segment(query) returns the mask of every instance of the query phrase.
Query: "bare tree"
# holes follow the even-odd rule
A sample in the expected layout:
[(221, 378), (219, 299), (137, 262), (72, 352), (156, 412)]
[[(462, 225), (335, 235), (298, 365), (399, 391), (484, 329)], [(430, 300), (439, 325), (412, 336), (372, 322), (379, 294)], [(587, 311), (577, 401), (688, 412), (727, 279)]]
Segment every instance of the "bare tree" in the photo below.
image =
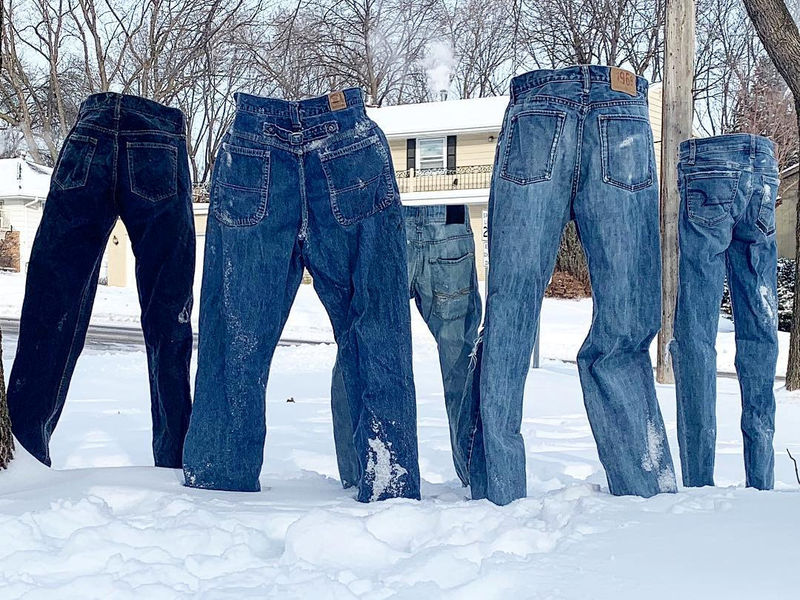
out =
[[(744, 0), (744, 4), (762, 43), (778, 71), (782, 76), (792, 93), (795, 101), (795, 114), (800, 116), (800, 32), (784, 0)], [(800, 389), (800, 277), (795, 277), (794, 300), (789, 355), (786, 378), (786, 387), (790, 390)], [(800, 264), (800, 210), (796, 225), (796, 272), (800, 272), (797, 268)]]

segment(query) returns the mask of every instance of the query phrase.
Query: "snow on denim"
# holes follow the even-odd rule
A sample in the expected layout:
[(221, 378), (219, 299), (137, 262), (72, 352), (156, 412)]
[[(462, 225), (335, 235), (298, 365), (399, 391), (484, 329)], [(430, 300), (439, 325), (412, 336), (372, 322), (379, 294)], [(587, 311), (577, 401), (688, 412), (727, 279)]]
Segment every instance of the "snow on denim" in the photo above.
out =
[(41, 222), (33, 244), (22, 311), (17, 352), (9, 382), (8, 399), (15, 437), (32, 455), (49, 466), (49, 440), (61, 414), (75, 365), (84, 344), (106, 243), (118, 217), (122, 219), (132, 242), (149, 369), (155, 465), (179, 469), (191, 408), (189, 370), (192, 347), (191, 315), (195, 256), (195, 236), (184, 120), (182, 112), (136, 96), (105, 93), (90, 96), (81, 106), (76, 124), (67, 137), (55, 167)]
[(686, 486), (713, 485), (716, 432), (716, 354), (715, 345), (724, 279), (728, 277), (735, 328), (736, 356), (735, 363), (742, 396), (742, 427), (747, 485), (761, 489), (773, 488), (774, 453), (773, 444), (775, 401), (773, 390), (778, 350), (777, 329), (777, 254), (775, 234), (775, 203), (779, 180), (772, 142), (765, 138), (746, 133), (685, 141), (680, 146), (679, 180), (681, 203), (679, 226), (680, 253), (679, 286), (673, 337), (670, 347), (675, 375), (678, 407), (678, 433), (683, 481)]
[(482, 430), (477, 431), (470, 464), (472, 495), (503, 505), (526, 495), (525, 449), (521, 429), (523, 394), (543, 296), (552, 273), (563, 227), (573, 217), (588, 260), (594, 305), (592, 327), (578, 354), (578, 368), (588, 415), (611, 493), (647, 496), (676, 490), (672, 461), (656, 396), (649, 347), (660, 325), (660, 263), (657, 177), (647, 103), (647, 81), (637, 77), (635, 95), (611, 89), (609, 67), (578, 66), (559, 70), (535, 70), (512, 80), (511, 97), (500, 136), (489, 204), (489, 246), (490, 266), (487, 285), (487, 307), (474, 389), (479, 390)]
[[(437, 343), (455, 467), (462, 482), (468, 484), (467, 454), (477, 418), (478, 408), (471, 395), (463, 395), (470, 359), (477, 335), (482, 309), (476, 273), (474, 238), (470, 224), (468, 207), (462, 205), (440, 206), (403, 207), (408, 255), (409, 296), (413, 300)], [(359, 480), (359, 465), (354, 451), (351, 421), (348, 411), (347, 394), (338, 359), (333, 372), (331, 396), (337, 457), (341, 481), (346, 487)]]
[(415, 397), (411, 363), (410, 311), (407, 299), (406, 246), (400, 202), (387, 142), (379, 128), (367, 118), (359, 89), (349, 89), (343, 93), (295, 102), (236, 94), (236, 117), (216, 157), (212, 180), (201, 299), (199, 355), (194, 407), (184, 455), (185, 480), (188, 486), (241, 491), (258, 491), (266, 431), (265, 394), (272, 357), (306, 267), (332, 323), (352, 417), (355, 450), (359, 464), (358, 500), (367, 501), (396, 497), (419, 498), (419, 481)]

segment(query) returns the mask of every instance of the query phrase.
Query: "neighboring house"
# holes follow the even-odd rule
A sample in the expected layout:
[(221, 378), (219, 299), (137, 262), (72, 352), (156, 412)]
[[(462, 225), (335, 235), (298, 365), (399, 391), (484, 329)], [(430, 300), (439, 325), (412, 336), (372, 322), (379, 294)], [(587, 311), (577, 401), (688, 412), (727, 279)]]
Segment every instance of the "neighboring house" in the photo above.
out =
[(779, 258), (795, 259), (796, 237), (796, 228), (798, 189), (798, 165), (794, 165), (783, 170), (780, 174), (780, 183), (776, 205), (776, 237)]
[(14, 252), (18, 253), (17, 262), (21, 271), (26, 271), (34, 238), (42, 216), (44, 203), (49, 189), (52, 169), (28, 162), (23, 158), (0, 159), (0, 243), (18, 231), (19, 240), (13, 244)]
[[(476, 239), (476, 257), (479, 267), (479, 277), (483, 279), (483, 233), (482, 214), (487, 207), (496, 146), (508, 100), (506, 96), (367, 108), (368, 114), (383, 130), (389, 142), (395, 173), (403, 204), (410, 205), (437, 204), (469, 204), (473, 229)], [(135, 285), (134, 261), (129, 242), (122, 225), (118, 223), (111, 238), (108, 279), (110, 285)], [(656, 84), (650, 87), (649, 98), (650, 119), (655, 143), (656, 164), (660, 166), (661, 86)], [(195, 289), (199, 288), (208, 208), (208, 204), (195, 204), (198, 257)]]

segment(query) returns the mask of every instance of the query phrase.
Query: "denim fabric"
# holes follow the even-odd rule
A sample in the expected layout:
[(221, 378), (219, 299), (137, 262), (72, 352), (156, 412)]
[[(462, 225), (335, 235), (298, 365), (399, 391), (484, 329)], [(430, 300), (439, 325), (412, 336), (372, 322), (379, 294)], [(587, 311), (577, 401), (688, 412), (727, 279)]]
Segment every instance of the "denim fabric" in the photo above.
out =
[(347, 391), (356, 452), (359, 463), (358, 500), (369, 501), (395, 497), (420, 498), (415, 397), (411, 363), (410, 312), (407, 297), (406, 247), (401, 209), (387, 142), (379, 128), (366, 117), (360, 90), (350, 89), (341, 94), (293, 102), (236, 94), (236, 116), (215, 160), (201, 297), (199, 359), (194, 408), (183, 458), (187, 486), (258, 492), (266, 431), (265, 394), (270, 362), (306, 267), (313, 278), (314, 286), (331, 319)]
[(647, 496), (676, 489), (672, 460), (656, 396), (649, 347), (660, 325), (660, 272), (658, 192), (653, 142), (648, 116), (646, 80), (637, 77), (635, 95), (611, 89), (611, 69), (600, 66), (579, 66), (553, 71), (533, 71), (512, 80), (511, 98), (500, 135), (489, 204), (489, 268), (486, 314), (478, 367), (482, 435), (476, 435), (470, 467), (472, 496), (504, 504), (526, 495), (525, 451), (521, 432), (523, 393), (544, 292), (552, 273), (563, 227), (573, 217), (588, 260), (594, 306), (591, 329), (578, 354), (578, 368), (588, 415), (611, 493)]
[(777, 252), (775, 234), (775, 204), (779, 181), (772, 142), (760, 136), (737, 134), (685, 141), (680, 146), (679, 185), (682, 200), (679, 224), (680, 255), (678, 292), (673, 338), (670, 347), (675, 375), (678, 407), (678, 433), (683, 482), (688, 486), (713, 485), (716, 431), (715, 409), (716, 395), (716, 354), (715, 345), (724, 279), (728, 276), (735, 327), (736, 356), (735, 361), (741, 391), (746, 485), (769, 490), (773, 487), (774, 454), (773, 445), (775, 402), (773, 390), (778, 350), (777, 329)]
[[(468, 453), (478, 409), (472, 395), (463, 395), (471, 354), (476, 340), (482, 309), (475, 264), (475, 247), (467, 206), (407, 206), (403, 208), (408, 254), (409, 293), (437, 343), (455, 468), (464, 485), (469, 484)], [(333, 371), (331, 396), (337, 459), (342, 483), (346, 488), (360, 479), (359, 467), (353, 444), (353, 432), (348, 414), (347, 395), (338, 358)]]
[(189, 370), (192, 347), (191, 314), (195, 253), (195, 237), (184, 119), (181, 111), (135, 96), (104, 93), (91, 96), (82, 104), (76, 125), (68, 135), (55, 166), (42, 220), (33, 244), (22, 311), (17, 352), (9, 380), (8, 399), (15, 437), (38, 460), (50, 466), (49, 441), (61, 413), (76, 362), (83, 347), (98, 281), (99, 269), (108, 238), (119, 216), (132, 239), (149, 370), (153, 427), (153, 451), (156, 466), (179, 468), (191, 409)]

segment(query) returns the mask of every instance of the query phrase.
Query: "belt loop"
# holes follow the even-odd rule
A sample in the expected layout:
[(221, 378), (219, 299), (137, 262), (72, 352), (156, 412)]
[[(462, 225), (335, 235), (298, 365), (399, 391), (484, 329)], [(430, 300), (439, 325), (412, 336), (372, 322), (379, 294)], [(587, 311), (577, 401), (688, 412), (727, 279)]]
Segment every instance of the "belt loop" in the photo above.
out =
[(299, 113), (299, 102), (291, 102), (289, 106), (289, 111), (292, 125), (293, 129), (300, 129), (301, 125)]
[(582, 78), (583, 82), (583, 92), (587, 94), (590, 92), (591, 81), (590, 74), (590, 70), (589, 65), (581, 65)]
[(692, 165), (695, 164), (696, 156), (696, 141), (693, 139), (689, 139), (689, 156), (688, 163)]
[(756, 156), (756, 136), (751, 134), (750, 137), (750, 156), (751, 160), (755, 160)]
[(115, 104), (114, 113), (114, 119), (118, 121), (119, 121), (120, 117), (121, 109), (121, 104), (123, 96), (122, 94), (121, 94), (117, 96)]

